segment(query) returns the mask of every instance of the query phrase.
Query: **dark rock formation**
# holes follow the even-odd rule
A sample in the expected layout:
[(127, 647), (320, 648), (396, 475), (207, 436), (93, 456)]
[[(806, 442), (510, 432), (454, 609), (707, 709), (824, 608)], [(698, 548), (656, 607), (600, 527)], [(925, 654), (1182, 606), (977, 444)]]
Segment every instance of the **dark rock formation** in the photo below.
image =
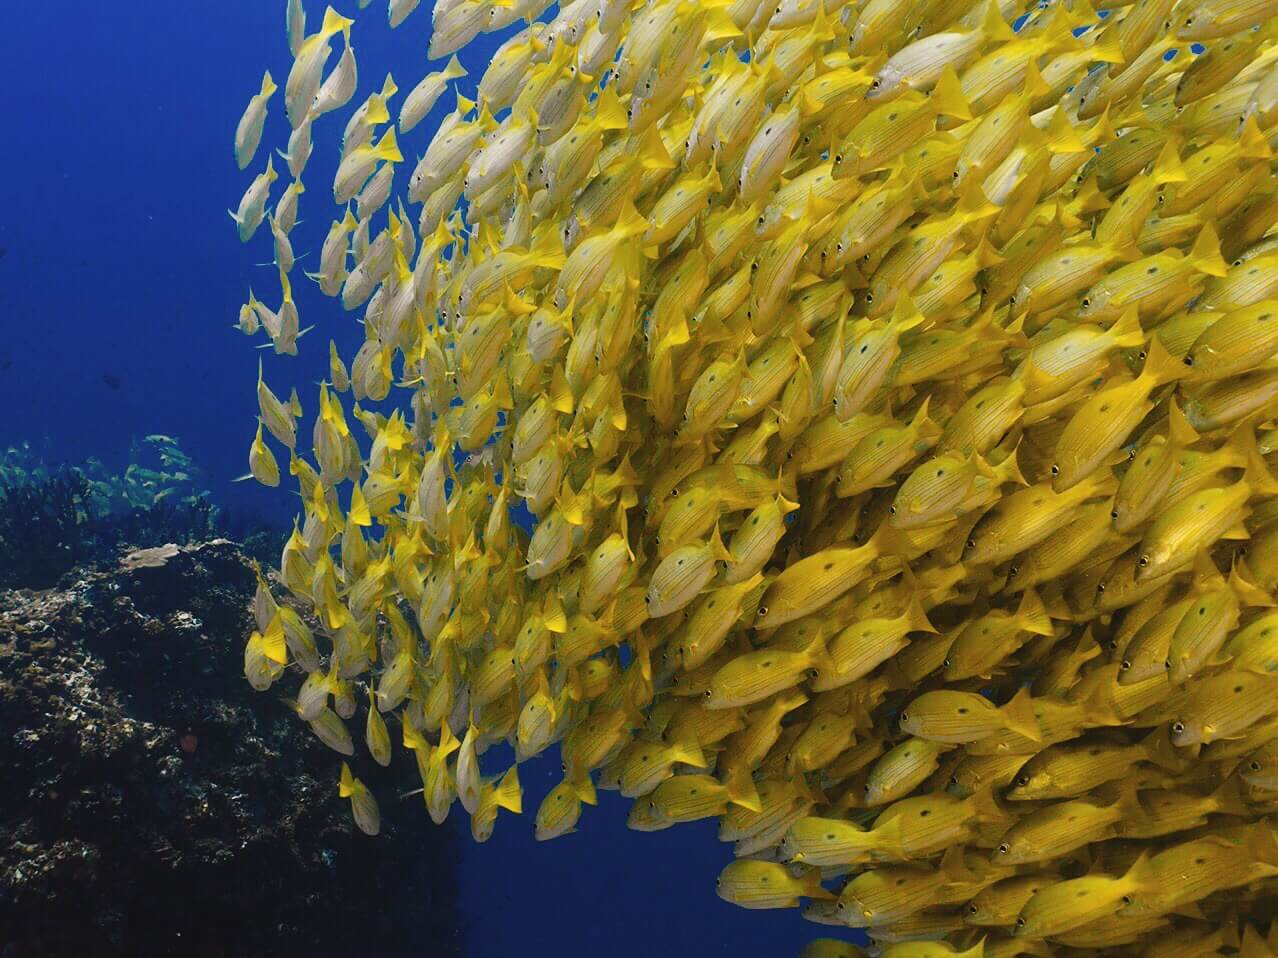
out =
[(0, 958), (70, 955), (250, 956), (426, 953), (436, 957), (460, 953), (452, 832), (431, 825), (419, 798), (396, 799), (419, 783), (402, 754), (388, 771), (359, 754), (351, 764), (382, 800), (383, 834), (371, 839), (358, 831), (336, 789), (340, 759), (271, 693), (255, 693), (243, 678), (243, 647), (255, 581), (250, 566), (234, 543), (218, 540), (185, 548), (166, 547), (131, 557), (112, 572), (84, 572), (62, 590), (0, 594)]

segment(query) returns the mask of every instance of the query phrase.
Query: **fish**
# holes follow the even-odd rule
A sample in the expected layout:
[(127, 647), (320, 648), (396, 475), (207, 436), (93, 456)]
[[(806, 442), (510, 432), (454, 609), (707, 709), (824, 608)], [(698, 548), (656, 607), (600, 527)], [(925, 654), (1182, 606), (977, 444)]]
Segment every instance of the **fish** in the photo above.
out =
[(401, 107), (398, 120), (400, 135), (406, 134), (420, 123), (432, 109), (447, 88), (449, 81), (460, 79), (468, 76), (467, 72), (454, 55), (449, 60), (444, 69), (427, 75), (407, 94)]
[(353, 818), (358, 828), (367, 835), (376, 837), (380, 832), (380, 813), (376, 800), (366, 785), (353, 775), (348, 765), (343, 761), (341, 768), (341, 777), (339, 785), (339, 796), (350, 800)]
[(242, 170), (248, 166), (257, 150), (267, 116), (267, 103), (278, 88), (271, 76), (270, 71), (265, 71), (263, 77), (259, 92), (252, 97), (237, 125), (234, 142), (234, 152), (238, 167)]
[(1008, 704), (1000, 708), (979, 694), (944, 690), (924, 693), (911, 701), (900, 713), (900, 725), (903, 731), (929, 741), (948, 744), (961, 744), (977, 741), (994, 732), (1007, 729), (1035, 740), (1041, 739), (1041, 732), (1027, 691), (1022, 689)]
[(1108, 387), (1079, 407), (1063, 430), (1054, 450), (1054, 460), (1050, 468), (1053, 490), (1063, 492), (1091, 474), (1124, 443), (1131, 431), (1153, 406), (1148, 395), (1158, 387), (1182, 377), (1184, 373), (1183, 363), (1177, 363), (1156, 337), (1151, 342), (1142, 372), (1135, 380)]
[(746, 860), (735, 861), (723, 869), (716, 881), (716, 890), (720, 897), (742, 907), (759, 909), (792, 906), (801, 897), (823, 900), (834, 899), (833, 894), (821, 886), (819, 871), (807, 871), (800, 877), (796, 877), (781, 863)]
[(236, 212), (228, 210), (228, 214), (236, 224), (241, 242), (248, 242), (252, 237), (266, 216), (266, 209), (272, 184), (279, 178), (274, 168), (272, 158), (268, 156), (266, 169), (256, 176), (241, 198)]
[[(374, 763), (394, 767), (396, 722), (417, 765), (427, 816), (442, 823), (460, 800), (478, 842), (524, 806), (519, 777), (560, 761), (533, 818), (538, 841), (573, 834), (601, 788), (628, 802), (627, 826), (645, 832), (707, 819), (734, 854), (718, 892), (741, 907), (796, 908), (814, 923), (865, 929), (869, 952), (894, 956), (1045, 954), (1052, 950), (1256, 950), (1278, 849), (1266, 817), (1274, 786), (1278, 489), (1274, 482), (1278, 277), (1271, 133), (1278, 111), (1272, 0), (1138, 1), (1099, 12), (1077, 1), (1027, 11), (1010, 2), (583, 0), (445, 0), (435, 6), (428, 51), (393, 117), (394, 76), (359, 101), (354, 43), (369, 27), (331, 11), (309, 36), (300, 3), (285, 5), (292, 64), (283, 90), (289, 133), (264, 122), (272, 84), (264, 78), (236, 130), (236, 162), (263, 164), (235, 207), (236, 233), (279, 274), (278, 295), (255, 282), (234, 326), (280, 356), (309, 356), (295, 269), (319, 245), (307, 278), (357, 320), (358, 337), (329, 335), (318, 405), (302, 410), (286, 360), (262, 357), (247, 478), (298, 492), (296, 525), (254, 599), (242, 670), (253, 688), (278, 688), (314, 736), (349, 762), (338, 790), (364, 828), (375, 790), (354, 778), (353, 720)], [(297, 229), (303, 172), (330, 127), (342, 137), (328, 228)], [(860, 947), (823, 939), (806, 953), (861, 954)], [(271, 145), (292, 177), (275, 200)], [(361, 44), (361, 68), (380, 67), (387, 50)], [(393, 0), (389, 23), (404, 24), (418, 3)], [(519, 764), (484, 775), (505, 746)]]
[(1022, 908), (1015, 921), (1015, 935), (1023, 937), (1045, 937), (1063, 933), (1116, 913), (1136, 894), (1153, 887), (1158, 879), (1146, 852), (1121, 876), (1098, 874), (1058, 882), (1035, 891)]

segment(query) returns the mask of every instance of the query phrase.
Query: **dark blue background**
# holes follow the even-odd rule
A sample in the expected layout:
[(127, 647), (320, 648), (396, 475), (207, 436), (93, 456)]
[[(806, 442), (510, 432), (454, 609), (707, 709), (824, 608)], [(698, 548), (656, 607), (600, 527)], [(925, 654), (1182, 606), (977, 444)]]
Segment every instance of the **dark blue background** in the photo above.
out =
[[(291, 517), (295, 501), (285, 485), (277, 492), (230, 480), (244, 471), (256, 413), (254, 385), (259, 356), (278, 394), (297, 384), (311, 420), (317, 382), (327, 371), (327, 339), (336, 337), (348, 359), (363, 334), (352, 317), (294, 273), (302, 325), (317, 324), (294, 359), (256, 350), (232, 325), (250, 284), (268, 305), (279, 305), (275, 270), (252, 265), (272, 258), (267, 227), (243, 247), (227, 214), (265, 159), (265, 150), (287, 142), (282, 93), (276, 93), (262, 146), (248, 171), (238, 171), (231, 152), (234, 126), (267, 67), (282, 88), (290, 61), (284, 33), (284, 0), (137, 0), (123, 5), (87, 0), (11, 4), (0, 38), (0, 105), (6, 134), (0, 156), (0, 401), (0, 448), (22, 440), (44, 441), (55, 457), (76, 460), (93, 455), (119, 467), (127, 461), (130, 438), (153, 432), (174, 434), (207, 474), (216, 498), (267, 515)], [(527, 792), (523, 819), (503, 815), (488, 845), (463, 844), (464, 924), (475, 954), (650, 956), (656, 948), (672, 954), (790, 955), (825, 929), (804, 922), (796, 912), (751, 912), (722, 903), (714, 894), (714, 877), (731, 856), (708, 822), (645, 835), (624, 828), (625, 803), (610, 794), (584, 814), (580, 832), (540, 846), (533, 841), (531, 815), (559, 776), (557, 759), (522, 767)], [(385, 24), (385, 0), (356, 15), (354, 42), (361, 69), (357, 102), (379, 87), (389, 66), (403, 87), (391, 110), (424, 73), (443, 65), (426, 63), (430, 0), (393, 33)], [(343, 113), (319, 121), (294, 241), (295, 249), (316, 251), (336, 210), (330, 192)], [(439, 117), (455, 103), (452, 94), (401, 144), (409, 163), (424, 149)], [(483, 37), (464, 53), (470, 93), (497, 42)], [(392, 907), (370, 921), (409, 920), (406, 910)], [(307, 0), (309, 28), (322, 20), (323, 4)], [(276, 200), (287, 181), (286, 171), (271, 194)], [(355, 13), (354, 0), (343, 0), (341, 12)], [(314, 270), (317, 251), (299, 263)], [(458, 808), (450, 827), (466, 827)]]

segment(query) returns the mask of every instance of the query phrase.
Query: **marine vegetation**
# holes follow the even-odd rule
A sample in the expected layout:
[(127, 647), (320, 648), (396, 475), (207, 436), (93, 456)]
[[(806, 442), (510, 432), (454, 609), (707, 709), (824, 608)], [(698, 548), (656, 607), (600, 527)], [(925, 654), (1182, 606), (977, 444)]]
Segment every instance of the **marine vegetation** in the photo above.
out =
[(8, 449), (0, 457), (0, 588), (49, 588), (76, 565), (112, 560), (122, 546), (146, 546), (204, 540), (219, 534), (223, 527), (219, 509), (211, 502), (210, 493), (200, 487), (203, 478), (173, 437), (153, 435), (132, 444), (129, 464), (122, 473), (115, 473), (94, 457), (79, 465), (51, 464), (26, 444)]
[[(415, 762), (428, 815), (442, 822), (459, 800), (478, 841), (523, 805), (517, 766), (557, 747), (564, 777), (533, 816), (540, 839), (567, 834), (603, 788), (633, 799), (628, 825), (646, 831), (711, 817), (736, 856), (718, 877), (719, 895), (746, 908), (800, 907), (814, 923), (865, 930), (879, 955), (1149, 954), (1273, 953), (1278, 791), (1278, 430), (1278, 185), (1272, 173), (1278, 108), (1278, 0), (1139, 0), (1095, 12), (1086, 1), (693, 0), (443, 0), (428, 27), (412, 0), (391, 0), (389, 16), (447, 65), (403, 89), (389, 76), (359, 100), (353, 20), (329, 8), (311, 33), (300, 0), (286, 2), (290, 66), (281, 95), (268, 72), (234, 135), (238, 166), (261, 168), (231, 215), (244, 242), (266, 224), (281, 284), (269, 307), (250, 293), (237, 326), (285, 356), (302, 348), (292, 231), (315, 126), (342, 132), (332, 221), (308, 277), (363, 326), (359, 350), (343, 356), (335, 334), (307, 429), (300, 396), (278, 397), (259, 370), (250, 473), (273, 487), (285, 461), (304, 509), (281, 555), (280, 578), (311, 622), (259, 587), (244, 666), (255, 688), (283, 688), (300, 718), (337, 754), (333, 789), (365, 832), (379, 832), (378, 799), (359, 777), (369, 763)], [(479, 33), (515, 26), (474, 83), (454, 55)], [(282, 98), (288, 185), (258, 144)], [(451, 85), (456, 104), (431, 135), (416, 129)], [(858, 954), (850, 942), (824, 938), (807, 955)], [(314, 325), (337, 331), (336, 307)]]

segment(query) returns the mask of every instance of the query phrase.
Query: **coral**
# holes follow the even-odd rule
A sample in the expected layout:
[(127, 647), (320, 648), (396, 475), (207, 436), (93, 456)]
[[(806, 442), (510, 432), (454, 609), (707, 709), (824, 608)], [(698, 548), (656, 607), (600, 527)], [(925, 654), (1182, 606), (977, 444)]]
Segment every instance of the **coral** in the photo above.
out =
[[(0, 762), (7, 784), (0, 792), (0, 953), (7, 958), (92, 954), (96, 956), (337, 954), (355, 950), (405, 954), (417, 933), (431, 934), (433, 956), (459, 955), (462, 943), (456, 931), (452, 836), (425, 823), (413, 801), (386, 808), (382, 838), (374, 843), (358, 833), (336, 797), (328, 754), (273, 698), (254, 695), (236, 675), (255, 577), (245, 556), (225, 539), (135, 553), (110, 571), (74, 570), (60, 591), (4, 594), (0, 606)], [(402, 921), (369, 921), (391, 897), (412, 910)], [(389, 771), (376, 778), (382, 789), (406, 789)]]

